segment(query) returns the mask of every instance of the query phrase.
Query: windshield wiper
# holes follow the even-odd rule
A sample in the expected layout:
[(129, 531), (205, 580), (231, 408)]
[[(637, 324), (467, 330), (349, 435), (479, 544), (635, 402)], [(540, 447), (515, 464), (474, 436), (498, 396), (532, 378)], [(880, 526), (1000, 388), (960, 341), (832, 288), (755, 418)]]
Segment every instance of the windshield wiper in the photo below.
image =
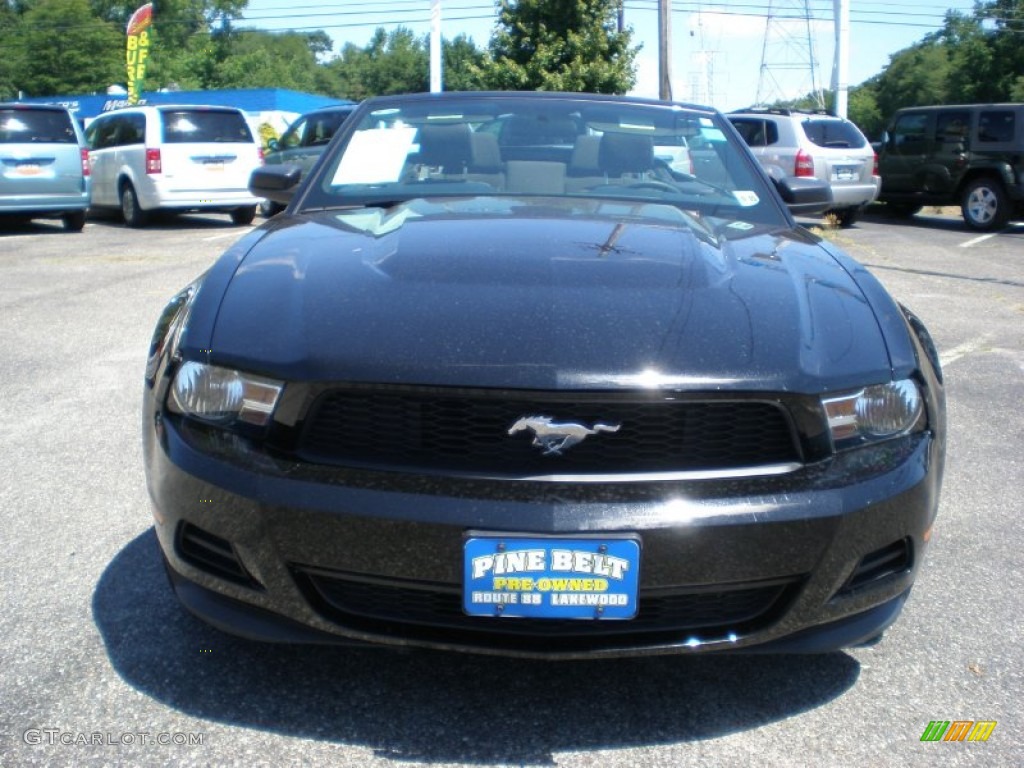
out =
[(364, 209), (377, 209), (386, 210), (408, 202), (408, 198), (401, 198), (401, 199), (337, 204), (303, 208), (298, 212), (305, 213), (331, 211), (350, 211)]

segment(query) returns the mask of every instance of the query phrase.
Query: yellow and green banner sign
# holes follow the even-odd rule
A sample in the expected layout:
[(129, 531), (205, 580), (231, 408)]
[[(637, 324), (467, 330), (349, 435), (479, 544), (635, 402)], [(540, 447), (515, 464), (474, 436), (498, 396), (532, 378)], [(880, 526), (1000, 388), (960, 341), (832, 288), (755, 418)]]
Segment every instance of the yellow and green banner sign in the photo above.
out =
[(150, 34), (149, 29), (152, 23), (153, 3), (147, 3), (136, 10), (132, 15), (127, 24), (127, 45), (126, 56), (128, 103), (134, 104), (138, 103), (144, 80), (147, 60), (149, 56)]

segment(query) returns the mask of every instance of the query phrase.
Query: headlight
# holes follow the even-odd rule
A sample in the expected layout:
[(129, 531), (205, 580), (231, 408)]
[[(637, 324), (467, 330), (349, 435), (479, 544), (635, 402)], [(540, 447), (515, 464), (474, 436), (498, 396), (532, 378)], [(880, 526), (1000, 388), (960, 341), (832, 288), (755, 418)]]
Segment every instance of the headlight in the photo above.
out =
[(921, 416), (923, 404), (919, 388), (913, 380), (907, 379), (880, 385), (870, 386), (856, 392), (821, 400), (825, 409), (834, 446), (838, 449), (850, 447), (866, 442), (889, 438), (908, 432), (917, 424)]
[(256, 426), (265, 426), (269, 422), (283, 387), (283, 382), (244, 373), (234, 370), (192, 361), (188, 361), (181, 366), (175, 377), (168, 400), (168, 407), (173, 412), (193, 417), (212, 424), (227, 425), (237, 421)]

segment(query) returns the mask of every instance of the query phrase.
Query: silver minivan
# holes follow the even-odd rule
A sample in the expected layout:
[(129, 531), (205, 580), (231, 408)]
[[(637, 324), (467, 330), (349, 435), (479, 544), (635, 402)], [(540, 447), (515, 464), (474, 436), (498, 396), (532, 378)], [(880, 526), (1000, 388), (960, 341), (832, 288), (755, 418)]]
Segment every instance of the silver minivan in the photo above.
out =
[(16, 103), (0, 103), (0, 215), (7, 219), (24, 220), (39, 218), (60, 217), (67, 231), (80, 231), (84, 227), (90, 196), (90, 167), (82, 133), (77, 123), (65, 107), (51, 105)]
[(254, 218), (259, 200), (248, 191), (249, 176), (261, 163), (261, 152), (243, 112), (237, 108), (193, 105), (169, 105), (126, 108), (100, 115), (88, 126), (86, 133), (92, 171), (92, 207), (120, 209), (127, 225), (134, 227), (144, 226), (152, 213), (159, 210), (180, 212), (195, 211), (227, 212), (236, 225), (250, 224)]

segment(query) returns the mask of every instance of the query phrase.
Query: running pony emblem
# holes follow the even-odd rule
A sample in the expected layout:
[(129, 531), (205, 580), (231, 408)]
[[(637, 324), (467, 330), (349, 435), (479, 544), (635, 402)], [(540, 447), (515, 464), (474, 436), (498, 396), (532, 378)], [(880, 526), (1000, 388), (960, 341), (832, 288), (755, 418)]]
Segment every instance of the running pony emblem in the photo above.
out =
[(516, 421), (508, 431), (509, 436), (528, 429), (535, 435), (531, 445), (543, 449), (543, 455), (561, 455), (566, 450), (578, 444), (589, 436), (602, 432), (615, 433), (622, 427), (619, 423), (615, 425), (596, 423), (590, 428), (583, 424), (568, 422), (564, 423), (554, 422), (551, 416), (525, 416)]

